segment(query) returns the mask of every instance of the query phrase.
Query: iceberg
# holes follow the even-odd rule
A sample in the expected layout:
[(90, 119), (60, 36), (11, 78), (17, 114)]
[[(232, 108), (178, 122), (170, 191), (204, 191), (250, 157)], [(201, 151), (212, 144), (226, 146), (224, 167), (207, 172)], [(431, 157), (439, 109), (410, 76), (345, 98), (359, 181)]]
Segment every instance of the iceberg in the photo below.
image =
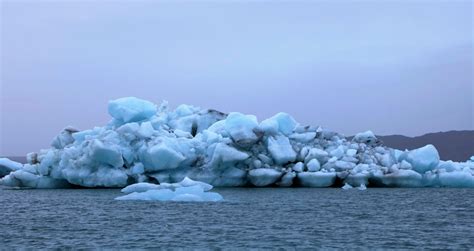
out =
[(223, 201), (223, 197), (219, 194), (214, 192), (207, 192), (212, 189), (212, 185), (197, 181), (192, 180), (187, 177), (185, 177), (181, 182), (168, 184), (166, 183), (158, 185), (149, 183), (139, 183), (130, 185), (121, 190), (123, 192), (128, 194), (126, 195), (117, 197), (116, 200), (142, 200), (165, 201), (171, 201), (202, 202), (206, 201), (211, 202)]
[(105, 125), (83, 130), (69, 126), (65, 128), (52, 140), (51, 148), (28, 154), (26, 165), (3, 158), (0, 159), (0, 185), (12, 187), (47, 188), (80, 187), (108, 187), (123, 188), (129, 198), (184, 200), (207, 200), (205, 193), (214, 187), (231, 187), (240, 186), (263, 187), (272, 186), (339, 187), (343, 184), (356, 188), (373, 187), (451, 187), (474, 188), (474, 156), (465, 162), (441, 161), (435, 146), (429, 145), (409, 151), (389, 148), (370, 131), (357, 134), (351, 139), (340, 134), (317, 126), (301, 125), (287, 113), (281, 113), (260, 122), (256, 116), (233, 112), (228, 114), (210, 109), (203, 109), (189, 105), (180, 105), (174, 110), (165, 102), (158, 106), (151, 102), (133, 97), (110, 100), (108, 110), (112, 120)]

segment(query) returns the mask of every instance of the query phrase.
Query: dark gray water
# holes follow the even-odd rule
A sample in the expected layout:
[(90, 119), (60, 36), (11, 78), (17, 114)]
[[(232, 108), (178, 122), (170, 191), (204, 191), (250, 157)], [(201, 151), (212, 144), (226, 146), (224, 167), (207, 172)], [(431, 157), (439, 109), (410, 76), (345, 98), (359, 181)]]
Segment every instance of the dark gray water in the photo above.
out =
[(474, 247), (474, 189), (369, 189), (365, 191), (335, 189), (276, 188), (254, 189), (216, 189), (227, 201), (218, 203), (196, 203), (125, 201), (112, 200), (121, 193), (117, 190), (0, 190), (0, 248), (32, 247), (37, 248), (65, 247), (84, 248), (237, 248), (406, 248), (466, 249)]

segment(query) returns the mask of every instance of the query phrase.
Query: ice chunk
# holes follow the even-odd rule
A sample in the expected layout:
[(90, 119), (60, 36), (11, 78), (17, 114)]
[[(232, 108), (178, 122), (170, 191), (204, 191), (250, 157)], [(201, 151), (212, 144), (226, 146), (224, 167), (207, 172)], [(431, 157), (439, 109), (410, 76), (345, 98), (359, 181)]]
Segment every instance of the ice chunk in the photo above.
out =
[(263, 154), (259, 153), (261, 154), (258, 154), (258, 158), (264, 163), (270, 165), (272, 165), (273, 164), (273, 160), (269, 157), (267, 155)]
[(290, 143), (288, 138), (284, 136), (276, 135), (278, 136), (272, 136), (268, 137), (267, 142), (267, 146), (268, 150), (271, 154), (276, 164), (284, 164), (286, 163), (295, 161), (296, 157), (296, 153), (292, 147)]
[(92, 130), (83, 130), (85, 131), (81, 131), (73, 133), (72, 136), (77, 143), (82, 143), (87, 137), (96, 135), (97, 133), (96, 131)]
[(407, 170), (412, 169), (412, 165), (406, 161), (404, 160), (399, 164), (399, 168), (401, 169), (405, 169)]
[(315, 158), (319, 160), (320, 162), (324, 160), (329, 154), (325, 151), (321, 149), (315, 148), (311, 148), (308, 152), (306, 156), (304, 158), (305, 162), (309, 162), (311, 159)]
[(344, 155), (345, 151), (343, 146), (341, 145), (338, 146), (338, 147), (330, 152), (330, 155), (337, 158), (338, 159), (342, 158)]
[(71, 126), (68, 126), (61, 131), (59, 135), (56, 136), (53, 140), (51, 144), (51, 146), (57, 149), (62, 149), (68, 145), (69, 145), (74, 142), (74, 138), (73, 138), (72, 134), (78, 132), (79, 130)]
[(21, 185), (19, 180), (15, 178), (12, 174), (9, 174), (0, 179), (0, 185), (4, 186), (13, 187), (20, 187)]
[[(461, 168), (460, 167), (457, 163), (456, 163), (452, 161), (440, 161), (439, 165), (438, 165), (437, 169), (444, 169), (444, 170), (449, 172), (456, 171)], [(408, 163), (409, 162), (403, 161), (406, 163)], [(411, 168), (411, 166), (409, 163), (410, 166)]]
[(296, 173), (294, 172), (286, 172), (288, 173), (284, 174), (280, 181), (276, 184), (279, 186), (284, 187), (288, 187), (293, 185), (293, 181), (296, 176)]
[(367, 189), (367, 188), (365, 184), (361, 184), (358, 188), (358, 190), (362, 190), (360, 191), (365, 190)]
[(196, 134), (201, 132), (207, 129), (216, 122), (219, 121), (225, 121), (225, 119), (228, 115), (219, 111), (211, 109), (207, 109), (200, 112), (196, 119), (195, 124), (197, 126), (196, 130)]
[(377, 142), (377, 139), (375, 135), (372, 131), (368, 131), (360, 133), (359, 133), (354, 136), (353, 141), (359, 143), (371, 144)]
[(298, 172), (303, 172), (304, 170), (304, 164), (301, 162), (296, 163), (293, 167), (292, 166), (293, 171)]
[(307, 166), (308, 171), (310, 172), (314, 172), (319, 171), (321, 167), (319, 161), (317, 159), (313, 159), (311, 160), (306, 164)]
[(183, 117), (188, 116), (193, 114), (195, 109), (194, 108), (193, 106), (184, 104), (180, 104), (174, 111), (177, 117)]
[(156, 105), (148, 101), (139, 99), (134, 97), (127, 97), (125, 98), (120, 98), (109, 102), (108, 111), (111, 116), (122, 123), (135, 122), (148, 119), (157, 113)]
[(247, 153), (240, 151), (223, 143), (218, 143), (216, 146), (212, 156), (211, 164), (212, 166), (216, 166), (220, 163), (230, 163), (247, 159), (249, 156)]
[(0, 158), (0, 178), (5, 176), (14, 171), (21, 169), (23, 166), (23, 164), (13, 161), (7, 158)]
[(410, 163), (415, 171), (422, 174), (426, 172), (434, 169), (439, 164), (440, 158), (437, 149), (432, 145), (426, 145), (424, 147), (410, 151), (400, 158), (404, 159)]
[(197, 133), (197, 117), (199, 117), (195, 114), (191, 115), (189, 115), (184, 117), (180, 117), (173, 120), (169, 121), (169, 125), (176, 131), (180, 131), (188, 133), (192, 135)]
[(17, 170), (4, 177), (0, 181), (0, 185), (3, 185), (13, 187), (24, 187), (41, 189), (62, 188), (66, 188), (70, 187), (70, 184), (64, 180), (60, 179), (55, 179), (47, 176), (43, 176), (29, 172), (25, 170)]
[(31, 152), (27, 154), (26, 159), (28, 164), (35, 164), (39, 163), (38, 158), (38, 154), (35, 152)]
[(349, 170), (353, 169), (356, 165), (356, 164), (349, 162), (343, 161), (339, 161), (339, 160), (334, 163), (334, 167), (336, 170), (337, 171), (342, 171)]
[(11, 175), (15, 178), (20, 181), (21, 186), (26, 187), (36, 188), (39, 176), (37, 175), (24, 170), (20, 170), (13, 172)]
[(266, 168), (260, 168), (258, 169), (254, 169), (249, 171), (249, 178), (251, 183), (256, 186), (261, 187), (270, 185), (275, 183), (282, 175), (282, 173), (274, 169)]
[(299, 180), (301, 185), (307, 187), (328, 187), (333, 185), (336, 178), (336, 173), (330, 172), (323, 172), (319, 171), (317, 172), (306, 172), (298, 173), (297, 176)]
[(132, 166), (131, 170), (132, 174), (143, 174), (145, 172), (144, 165), (142, 163), (138, 162), (133, 166)]
[(207, 130), (214, 133), (218, 134), (225, 137), (230, 137), (230, 136), (226, 130), (225, 127), (225, 120), (220, 120), (222, 121), (218, 121), (212, 124)]
[(349, 149), (346, 151), (346, 155), (352, 157), (356, 155), (357, 154), (357, 150), (355, 149)]
[(214, 187), (211, 185), (203, 182), (197, 181), (195, 181), (187, 177), (185, 177), (182, 181), (177, 184), (181, 185), (183, 187), (193, 187), (197, 186), (201, 188), (204, 191), (209, 191)]
[(258, 159), (254, 159), (252, 163), (253, 167), (256, 168), (261, 168), (262, 166), (262, 161)]
[(153, 134), (155, 131), (151, 123), (152, 122), (146, 121), (141, 124), (137, 134), (143, 138), (150, 138)]
[(300, 142), (305, 143), (309, 142), (315, 138), (316, 136), (316, 132), (308, 132), (304, 133), (294, 133), (289, 136), (290, 139)]
[(297, 122), (290, 115), (286, 113), (280, 112), (270, 118), (265, 120), (260, 123), (259, 128), (263, 131), (269, 134), (276, 134), (280, 133), (285, 135), (287, 136), (293, 133), (293, 132), (297, 125)]
[(252, 115), (245, 115), (237, 112), (233, 112), (228, 115), (225, 121), (225, 128), (228, 133), (237, 144), (242, 145), (249, 145), (253, 143), (258, 140), (258, 136), (254, 132), (258, 125), (256, 117)]
[(152, 171), (156, 171), (170, 169), (174, 169), (178, 167), (185, 159), (183, 154), (170, 147), (165, 144), (157, 144), (146, 151), (144, 158), (145, 170)]
[(91, 158), (100, 163), (102, 163), (110, 165), (114, 167), (119, 167), (123, 166), (124, 162), (123, 161), (122, 155), (118, 149), (115, 149), (118, 147), (114, 146), (104, 145), (101, 141), (97, 140), (94, 140), (91, 144)]
[(346, 183), (345, 184), (342, 188), (342, 189), (346, 190), (354, 188), (350, 185), (351, 184)]

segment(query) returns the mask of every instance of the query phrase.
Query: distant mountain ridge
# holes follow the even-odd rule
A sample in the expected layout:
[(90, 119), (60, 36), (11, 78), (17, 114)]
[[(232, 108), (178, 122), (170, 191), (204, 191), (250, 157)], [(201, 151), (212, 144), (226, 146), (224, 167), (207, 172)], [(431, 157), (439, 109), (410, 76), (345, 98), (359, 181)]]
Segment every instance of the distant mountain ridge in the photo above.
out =
[(399, 135), (377, 136), (386, 146), (402, 150), (409, 149), (409, 150), (421, 147), (430, 144), (434, 145), (437, 148), (442, 160), (465, 161), (474, 155), (474, 130), (465, 130), (461, 131), (454, 131), (430, 133), (420, 136), (414, 137), (410, 137)]
[[(428, 144), (432, 144), (437, 148), (442, 160), (465, 161), (474, 155), (474, 130), (465, 130), (461, 131), (454, 131), (430, 133), (421, 136), (411, 137), (400, 135), (377, 136), (386, 146), (397, 149), (403, 150), (408, 149), (410, 150), (422, 147)], [(26, 163), (26, 157), (15, 156), (7, 158), (23, 163)], [(350, 140), (352, 137), (348, 137)]]

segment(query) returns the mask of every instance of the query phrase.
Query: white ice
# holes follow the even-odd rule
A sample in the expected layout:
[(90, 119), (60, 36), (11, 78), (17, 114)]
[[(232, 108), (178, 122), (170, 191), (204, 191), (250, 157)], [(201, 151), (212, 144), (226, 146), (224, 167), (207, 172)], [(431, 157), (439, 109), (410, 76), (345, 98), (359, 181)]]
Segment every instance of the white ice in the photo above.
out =
[(158, 184), (143, 183), (139, 183), (128, 186), (121, 190), (128, 195), (117, 197), (116, 200), (146, 200), (169, 201), (179, 201), (196, 202), (209, 201), (214, 202), (223, 200), (223, 198), (220, 194), (213, 192), (207, 192), (212, 189), (212, 185), (197, 181), (192, 180), (187, 177), (178, 183), (164, 184), (156, 185)]
[(350, 184), (346, 183), (345, 184), (342, 188), (344, 190), (352, 189), (353, 188)]

